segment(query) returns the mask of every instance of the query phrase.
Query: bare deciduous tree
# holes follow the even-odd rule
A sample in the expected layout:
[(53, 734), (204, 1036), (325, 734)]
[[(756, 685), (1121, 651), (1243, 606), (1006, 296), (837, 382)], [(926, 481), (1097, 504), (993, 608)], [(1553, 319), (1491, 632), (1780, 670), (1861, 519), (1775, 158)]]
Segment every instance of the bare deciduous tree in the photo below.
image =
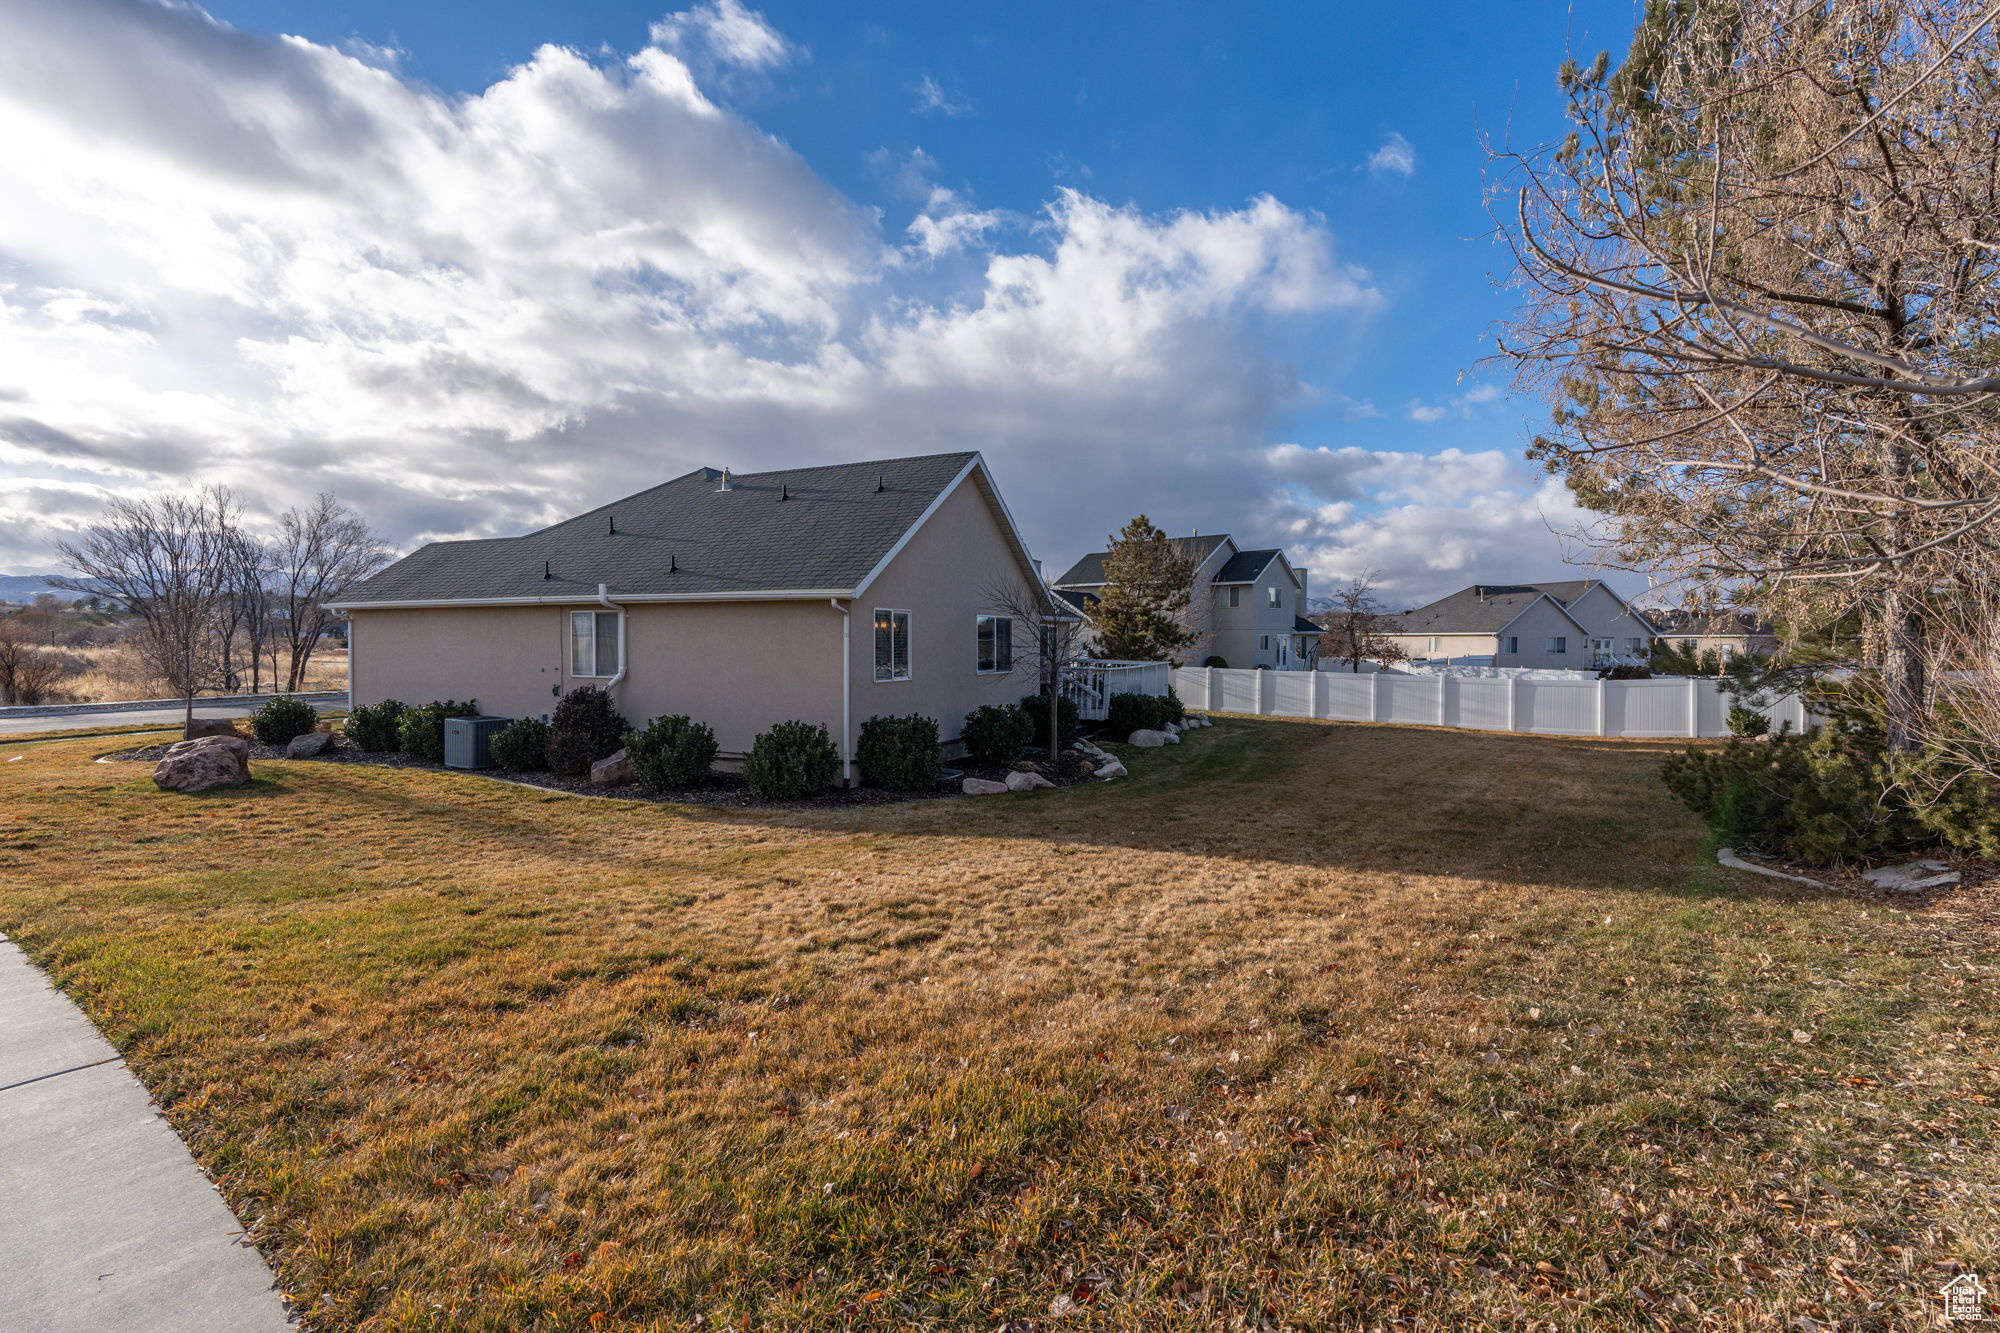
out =
[(24, 615), (0, 616), (0, 704), (27, 705), (60, 702), (64, 697), (59, 688), (62, 681), (82, 670), (82, 664), (74, 655), (62, 652), (44, 642), (45, 634)]
[(352, 584), (382, 568), (391, 554), (358, 514), (323, 492), (309, 505), (292, 508), (280, 517), (279, 536), (270, 551), (273, 587), (288, 656), (284, 689), (293, 692), (301, 688), (312, 654), (335, 618), (326, 605)]
[(1060, 737), (1060, 699), (1064, 683), (1074, 669), (1087, 659), (1089, 628), (1081, 616), (1046, 587), (1024, 581), (1002, 579), (982, 588), (981, 598), (992, 613), (1012, 619), (1016, 624), (1030, 627), (1031, 633), (1014, 635), (1012, 653), (1015, 664), (1032, 666), (1038, 685), (1038, 692), (1046, 697), (1048, 734), (1053, 742)]
[(1555, 425), (1532, 449), (1590, 506), (1615, 517), (1610, 558), (1714, 586), (1755, 583), (1767, 608), (1803, 622), (1861, 607), (1878, 664), (1891, 744), (1909, 746), (1926, 708), (1925, 602), (1955, 579), (1956, 552), (1989, 541), (2000, 506), (2000, 355), (2000, 107), (1998, 6), (1950, 0), (1838, 0), (1742, 5), (1654, 1), (1622, 66), (1562, 70), (1574, 134), (1549, 151), (1500, 155), (1518, 174), (1503, 223), (1530, 296), (1502, 343), (1525, 383), (1546, 393)]
[(1331, 595), (1333, 608), (1310, 618), (1324, 630), (1319, 641), (1319, 658), (1346, 661), (1351, 672), (1359, 673), (1361, 661), (1370, 660), (1385, 664), (1404, 660), (1408, 654), (1381, 632), (1387, 613), (1375, 594), (1382, 572), (1378, 570), (1369, 570), (1336, 586)]
[(192, 494), (110, 501), (104, 521), (90, 528), (79, 542), (57, 542), (58, 554), (80, 577), (51, 579), (58, 588), (95, 593), (114, 601), (140, 621), (139, 643), (151, 666), (185, 704), (184, 726), (192, 726), (193, 700), (214, 668), (217, 611), (228, 587), (238, 514), (235, 498), (225, 488), (213, 487)]

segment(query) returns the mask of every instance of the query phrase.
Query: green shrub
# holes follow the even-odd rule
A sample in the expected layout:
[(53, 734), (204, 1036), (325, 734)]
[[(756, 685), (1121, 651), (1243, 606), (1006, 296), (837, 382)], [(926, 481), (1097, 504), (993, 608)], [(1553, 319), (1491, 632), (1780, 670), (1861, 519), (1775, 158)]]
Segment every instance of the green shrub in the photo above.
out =
[(309, 734), (316, 730), (318, 722), (317, 710), (303, 700), (280, 696), (272, 699), (259, 708), (250, 718), (251, 730), (258, 741), (268, 746), (284, 746), (297, 737)]
[(1033, 731), (1033, 744), (1047, 751), (1069, 744), (1079, 733), (1079, 714), (1076, 704), (1066, 696), (1057, 695), (1058, 714), (1057, 721), (1059, 737), (1055, 746), (1051, 746), (1049, 735), (1049, 697), (1045, 692), (1023, 698), (1019, 706), (1028, 715)]
[(490, 738), (490, 754), (496, 765), (505, 771), (538, 771), (546, 767), (546, 748), (550, 730), (549, 725), (536, 718), (528, 717), (514, 720)]
[(641, 785), (652, 791), (675, 791), (697, 786), (705, 779), (717, 755), (718, 746), (712, 729), (681, 714), (654, 718), (644, 731), (626, 733), (622, 742)]
[(810, 797), (832, 785), (838, 776), (840, 757), (824, 726), (794, 720), (779, 723), (756, 737), (744, 763), (743, 773), (753, 791), (768, 800), (796, 800)]
[(971, 762), (984, 765), (1002, 764), (1012, 762), (1032, 740), (1035, 733), (1034, 723), (1022, 707), (1014, 705), (984, 705), (969, 713), (962, 727), (961, 738)]
[(1159, 730), (1175, 719), (1176, 713), (1184, 714), (1184, 709), (1177, 698), (1167, 695), (1153, 695), (1127, 693), (1110, 696), (1107, 708), (1107, 728), (1119, 738), (1137, 730)]
[(442, 763), (444, 756), (444, 723), (448, 718), (476, 716), (478, 711), (475, 701), (434, 701), (426, 705), (404, 709), (398, 719), (399, 746), (403, 753), (414, 759), (431, 763)]
[(1164, 698), (1166, 702), (1166, 721), (1176, 724), (1183, 722), (1187, 714), (1186, 706), (1171, 685)]
[(1779, 854), (1811, 864), (1825, 864), (1899, 850), (1939, 840), (1911, 811), (1906, 788), (1892, 778), (1892, 767), (1873, 738), (1828, 726), (1807, 735), (1784, 733), (1761, 740), (1734, 739), (1718, 749), (1690, 750), (1664, 761), (1661, 778), (1678, 800), (1708, 820), (1717, 840), (1727, 845)]
[(363, 705), (353, 709), (343, 727), (347, 739), (364, 752), (382, 752), (400, 749), (400, 717), (407, 709), (400, 701), (390, 699), (371, 705)]
[(1757, 710), (1733, 703), (1727, 713), (1727, 726), (1733, 736), (1745, 738), (1752, 738), (1768, 734), (1771, 725), (1767, 716)]
[(1206, 668), (1213, 668), (1226, 669), (1228, 664), (1225, 658), (1217, 655), (1209, 655), (1202, 664)]
[(890, 790), (912, 792), (929, 791), (937, 785), (942, 771), (936, 719), (913, 714), (906, 716), (878, 716), (869, 718), (860, 729), (855, 756), (864, 780)]
[(617, 711), (609, 694), (594, 685), (572, 690), (562, 697), (553, 713), (545, 752), (549, 768), (559, 775), (577, 777), (587, 775), (593, 764), (617, 752), (631, 726)]

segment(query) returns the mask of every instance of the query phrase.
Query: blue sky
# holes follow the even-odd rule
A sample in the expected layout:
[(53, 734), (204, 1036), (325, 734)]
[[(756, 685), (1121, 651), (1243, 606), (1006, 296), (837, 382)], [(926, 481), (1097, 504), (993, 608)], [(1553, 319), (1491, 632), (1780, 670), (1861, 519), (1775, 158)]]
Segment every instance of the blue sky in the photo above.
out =
[[(1061, 563), (1140, 507), (1174, 528), (1200, 526), (1305, 548), (1320, 584), (1376, 566), (1403, 601), (1471, 581), (1564, 573), (1557, 530), (1584, 520), (1517, 459), (1540, 406), (1507, 399), (1485, 335), (1511, 304), (1482, 202), (1483, 136), (1533, 143), (1561, 133), (1553, 71), (1568, 51), (1622, 50), (1633, 3), (1572, 4), (1356, 5), (711, 5), (290, 3), (214, 0), (199, 23), (133, 0), (26, 0), (15, 107), (108, 160), (29, 225), (0, 224), (0, 282), (12, 281), (13, 336), (74, 339), (79, 328), (147, 331), (153, 343), (129, 364), (133, 415), (116, 421), (51, 392), (0, 426), (0, 484), (35, 522), (0, 563), (46, 569), (35, 543), (81, 522), (104, 491), (213, 478), (288, 498), (267, 462), (282, 457), (361, 504), (396, 541), (509, 529), (648, 480), (646, 466), (807, 461), (779, 443), (841, 412), (824, 449), (985, 447), (1039, 553)], [(562, 208), (549, 227), (587, 226), (623, 187), (549, 177), (572, 151), (644, 175), (703, 261), (587, 262), (591, 283), (673, 305), (643, 324), (702, 336), (655, 347), (659, 364), (716, 365), (699, 386), (652, 372), (614, 395), (569, 387), (606, 363), (559, 366), (573, 304), (500, 350), (435, 316), (399, 322), (353, 304), (385, 275), (482, 275), (474, 223), (407, 202), (418, 169), (471, 210)], [(96, 202), (131, 186), (130, 161), (158, 162), (164, 196), (178, 202), (219, 171), (256, 195), (187, 222), (211, 263), (260, 269), (244, 283), (144, 276), (143, 244), (109, 219), (143, 213), (144, 199)], [(532, 183), (480, 200), (449, 174), (484, 152), (480, 114), (504, 88), (511, 139), (538, 156)], [(36, 98), (28, 60), (108, 83), (133, 61), (166, 66), (156, 88), (119, 86), (129, 119)], [(682, 71), (740, 139), (681, 143), (657, 106), (577, 113), (672, 84)], [(245, 349), (228, 373), (204, 362), (196, 403), (148, 444), (166, 404), (158, 359), (206, 346)], [(492, 279), (492, 311), (548, 300), (569, 278), (515, 267)], [(345, 210), (378, 188), (383, 234), (324, 258)], [(466, 406), (495, 384), (547, 413), (533, 430)], [(33, 183), (57, 155), (0, 147), (0, 182)], [(566, 46), (604, 83), (580, 94), (538, 50)], [(1087, 420), (1067, 454), (1097, 460), (1063, 485), (1048, 480), (1068, 420)], [(320, 218), (301, 217), (295, 179), (337, 179)], [(382, 468), (411, 457), (438, 457), (437, 472), (389, 485)], [(248, 129), (236, 163), (216, 164), (217, 124)], [(394, 380), (393, 410), (337, 411)], [(763, 387), (768, 360), (821, 373)], [(185, 86), (200, 86), (217, 120), (187, 114)], [(1107, 303), (1104, 328), (1072, 342), (1068, 330)], [(411, 153), (432, 165), (378, 170), (386, 155)], [(484, 490), (469, 484), (486, 464), (510, 477)], [(706, 200), (734, 224), (706, 235)], [(79, 230), (114, 248), (94, 265)], [(1120, 284), (1158, 288), (1130, 310)], [(300, 264), (341, 274), (309, 289)], [(715, 317), (744, 292), (750, 314)], [(391, 446), (399, 410), (412, 435)]]

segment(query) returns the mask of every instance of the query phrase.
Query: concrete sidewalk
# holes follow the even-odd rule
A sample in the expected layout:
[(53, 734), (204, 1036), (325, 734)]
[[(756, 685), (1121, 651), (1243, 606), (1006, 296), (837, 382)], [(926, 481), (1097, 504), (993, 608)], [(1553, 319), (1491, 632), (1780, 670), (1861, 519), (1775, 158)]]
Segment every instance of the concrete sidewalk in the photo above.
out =
[(241, 1240), (241, 1226), (117, 1054), (76, 1006), (48, 983), (16, 946), (0, 935), (0, 1330), (47, 1333), (279, 1333), (291, 1327), (262, 1258)]

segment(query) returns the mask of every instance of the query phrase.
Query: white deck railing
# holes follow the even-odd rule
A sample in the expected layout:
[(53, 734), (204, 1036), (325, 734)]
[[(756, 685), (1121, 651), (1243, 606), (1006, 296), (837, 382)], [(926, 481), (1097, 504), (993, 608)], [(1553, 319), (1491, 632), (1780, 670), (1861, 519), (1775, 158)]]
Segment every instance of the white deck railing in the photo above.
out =
[(1075, 664), (1064, 671), (1062, 693), (1074, 702), (1083, 720), (1102, 720), (1107, 717), (1110, 697), (1120, 693), (1166, 694), (1172, 686), (1175, 668), (1169, 663), (1110, 660), (1086, 660)]

